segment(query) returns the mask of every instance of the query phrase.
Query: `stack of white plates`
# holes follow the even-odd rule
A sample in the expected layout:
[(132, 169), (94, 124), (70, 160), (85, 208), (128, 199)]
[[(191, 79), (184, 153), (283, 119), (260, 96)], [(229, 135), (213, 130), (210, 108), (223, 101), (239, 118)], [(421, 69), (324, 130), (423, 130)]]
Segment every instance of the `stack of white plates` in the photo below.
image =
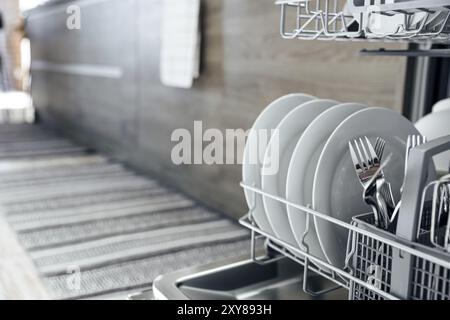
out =
[[(435, 104), (433, 108), (433, 112), (420, 120), (416, 123), (416, 127), (428, 140), (432, 140), (449, 135), (450, 135), (450, 99), (445, 99)], [(434, 160), (437, 171), (441, 174), (448, 174), (449, 169), (450, 165), (450, 151), (436, 156)]]
[[(372, 211), (363, 201), (361, 185), (357, 179), (348, 150), (348, 142), (356, 138), (367, 136), (373, 143), (378, 136), (387, 141), (385, 154), (392, 154), (392, 159), (385, 170), (386, 177), (392, 184), (393, 190), (399, 190), (403, 181), (405, 148), (408, 135), (419, 134), (411, 122), (396, 112), (383, 108), (372, 108), (358, 103), (341, 103), (330, 100), (323, 100), (302, 94), (293, 94), (282, 97), (270, 104), (257, 119), (252, 128), (244, 154), (243, 177), (244, 184), (258, 188), (270, 194), (284, 198), (298, 205), (311, 206), (314, 210), (349, 223), (353, 216)], [(298, 248), (308, 248), (309, 253), (339, 267), (343, 267), (344, 263), (348, 232), (342, 228), (318, 218), (311, 218), (307, 227), (307, 216), (299, 210), (267, 197), (246, 190), (245, 195), (255, 221), (261, 229)], [(267, 142), (262, 138), (261, 130), (274, 130)], [(397, 191), (395, 198), (401, 197)], [(265, 170), (273, 167), (278, 170)], [(309, 229), (305, 238), (306, 227)]]

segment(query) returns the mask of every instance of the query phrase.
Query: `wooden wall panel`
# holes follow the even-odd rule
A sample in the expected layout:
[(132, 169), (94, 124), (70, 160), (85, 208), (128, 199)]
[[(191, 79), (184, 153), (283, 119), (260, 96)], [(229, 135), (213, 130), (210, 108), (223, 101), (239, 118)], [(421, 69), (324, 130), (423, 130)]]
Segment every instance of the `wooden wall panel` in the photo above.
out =
[[(71, 131), (85, 138), (84, 131), (96, 137), (99, 144), (111, 146), (121, 146), (135, 143), (137, 133), (135, 124), (137, 89), (136, 77), (135, 34), (135, 0), (124, 0), (122, 1), (93, 1), (91, 5), (82, 5), (81, 18), (81, 30), (69, 30), (66, 26), (66, 5), (55, 6), (48, 10), (39, 11), (29, 19), (27, 31), (32, 41), (32, 68), (33, 77), (32, 92), (36, 105), (44, 119), (52, 119)], [(45, 62), (59, 67), (80, 68), (111, 68), (119, 70), (123, 74), (118, 77), (89, 76), (67, 72), (51, 72), (42, 68), (34, 69), (33, 64), (41, 64)], [(46, 82), (45, 86), (40, 82)]]

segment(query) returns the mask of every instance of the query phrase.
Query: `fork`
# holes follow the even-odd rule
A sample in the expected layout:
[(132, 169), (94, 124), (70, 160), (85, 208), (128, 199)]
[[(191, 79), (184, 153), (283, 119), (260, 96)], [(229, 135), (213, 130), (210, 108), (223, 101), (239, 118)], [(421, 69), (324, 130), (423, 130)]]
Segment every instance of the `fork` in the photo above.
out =
[(377, 177), (382, 178), (382, 174), (380, 168), (380, 161), (375, 151), (367, 137), (365, 137), (367, 148), (362, 138), (349, 143), (349, 147), (350, 153), (355, 170), (360, 182), (364, 189), (363, 198), (366, 203), (371, 206), (374, 213), (375, 223), (378, 227), (380, 224), (380, 219), (379, 219), (381, 212), (376, 194), (377, 194)]
[(350, 152), (355, 169), (358, 176), (363, 187), (366, 188), (369, 182), (380, 167), (380, 162), (378, 157), (375, 151), (371, 145), (367, 137), (365, 138), (367, 145), (367, 150), (362, 138), (357, 139), (352, 142), (356, 148), (357, 154), (351, 142), (349, 142), (349, 146)]
[(408, 164), (409, 155), (411, 150), (412, 149), (426, 143), (428, 139), (424, 136), (418, 135), (409, 135), (407, 139), (407, 144), (405, 158), (405, 159), (404, 180), (401, 188), (401, 192), (403, 192), (404, 187), (406, 179)]
[[(383, 166), (380, 166), (386, 144), (386, 141), (381, 138), (377, 138), (374, 148), (368, 138), (364, 136), (364, 139), (354, 140), (355, 149), (350, 142), (350, 150), (355, 168), (366, 168), (365, 174), (362, 169), (357, 174), (364, 189), (364, 193), (363, 197), (365, 202), (371, 206), (374, 212), (376, 225), (385, 229), (389, 227), (390, 216), (393, 212), (395, 207), (395, 202), (392, 194), (392, 190), (391, 186), (384, 177)], [(370, 183), (365, 181), (370, 178)], [(375, 175), (373, 172), (377, 172)]]
[[(407, 143), (405, 157), (405, 162), (404, 177), (402, 185), (400, 190), (402, 194), (403, 192), (406, 180), (408, 166), (408, 162), (410, 151), (414, 148), (426, 143), (427, 143), (427, 139), (425, 136), (419, 135), (409, 135), (407, 139)], [(401, 202), (400, 200), (395, 208), (394, 212), (390, 219), (390, 223), (393, 223), (398, 215), (401, 206)]]
[[(380, 195), (381, 199), (383, 199), (386, 206), (385, 209), (388, 215), (388, 216), (394, 212), (396, 206), (392, 191), (391, 183), (384, 181), (384, 183), (380, 183), (377, 189)], [(386, 144), (385, 140), (379, 137), (377, 137), (374, 148), (380, 162), (382, 161), (385, 148)], [(381, 173), (384, 178), (384, 172), (381, 172)], [(379, 204), (382, 205), (384, 204)]]
[(376, 140), (374, 150), (375, 148), (375, 152), (378, 157), (379, 161), (381, 162), (383, 157), (384, 151), (386, 145), (386, 141), (383, 139), (379, 137)]

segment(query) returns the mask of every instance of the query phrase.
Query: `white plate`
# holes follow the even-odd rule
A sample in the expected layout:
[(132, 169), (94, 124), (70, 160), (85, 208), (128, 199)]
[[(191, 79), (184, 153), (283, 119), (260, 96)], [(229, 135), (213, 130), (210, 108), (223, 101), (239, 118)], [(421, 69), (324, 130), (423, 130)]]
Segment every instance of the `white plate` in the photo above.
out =
[[(269, 132), (277, 127), (280, 121), (291, 111), (299, 105), (316, 98), (303, 94), (289, 94), (278, 99), (271, 103), (259, 116), (252, 127), (251, 132), (256, 133), (266, 129)], [(267, 137), (267, 140), (259, 139), (257, 134), (250, 134), (244, 151), (243, 160), (243, 182), (248, 185), (257, 188), (261, 188), (261, 179), (260, 174), (267, 144), (269, 143), (270, 136)], [(248, 190), (244, 190), (245, 195), (248, 206), (253, 210), (253, 217), (260, 228), (269, 233), (273, 233), (268, 220), (265, 214), (261, 196)], [(259, 146), (255, 150), (251, 146)]]
[[(290, 162), (286, 186), (286, 196), (289, 201), (305, 206), (312, 204), (312, 191), (314, 175), (319, 157), (326, 142), (337, 126), (350, 115), (366, 107), (365, 105), (352, 103), (345, 103), (333, 107), (319, 115), (303, 133), (295, 148)], [(303, 239), (306, 226), (306, 215), (300, 210), (288, 206), (287, 210), (291, 228), (299, 248), (302, 243), (307, 245), (312, 255), (325, 260), (325, 257), (319, 243), (312, 219), (310, 222), (310, 228), (307, 236)]]
[[(298, 140), (301, 136), (303, 132), (319, 114), (339, 103), (331, 100), (315, 100), (302, 104), (289, 113), (280, 123), (276, 128), (277, 132), (272, 138), (266, 150), (264, 161), (265, 167), (274, 161), (274, 157), (278, 156), (278, 169), (276, 173), (272, 174), (262, 174), (262, 190), (270, 194), (276, 195), (284, 198), (285, 196), (287, 174), (292, 153)], [(295, 246), (296, 242), (291, 230), (285, 205), (264, 195), (263, 197), (264, 208), (275, 236)]]
[(446, 99), (445, 99), (438, 102), (434, 105), (432, 111), (434, 112), (432, 113), (448, 110), (450, 110), (450, 98)]
[[(368, 108), (352, 114), (340, 124), (329, 138), (320, 156), (315, 174), (313, 186), (313, 209), (345, 222), (349, 223), (355, 215), (371, 212), (370, 207), (363, 201), (362, 194), (363, 190), (357, 177), (348, 151), (348, 142), (359, 137), (366, 136), (374, 143), (376, 137), (380, 137), (386, 140), (385, 156), (392, 154), (392, 159), (384, 170), (387, 179), (392, 185), (395, 199), (398, 200), (400, 196), (399, 191), (403, 180), (404, 170), (404, 158), (406, 146), (407, 135), (419, 133), (411, 122), (399, 114), (391, 110), (383, 108)], [(348, 231), (343, 228), (319, 218), (315, 217), (314, 221), (320, 244), (328, 262), (338, 267), (344, 267), (345, 260)]]
[[(450, 135), (450, 110), (444, 110), (431, 114), (423, 118), (416, 123), (416, 127), (420, 132), (423, 135), (429, 140), (432, 140), (449, 135)], [(450, 152), (445, 152), (434, 157), (433, 159), (437, 170), (441, 173), (448, 173), (450, 162)]]

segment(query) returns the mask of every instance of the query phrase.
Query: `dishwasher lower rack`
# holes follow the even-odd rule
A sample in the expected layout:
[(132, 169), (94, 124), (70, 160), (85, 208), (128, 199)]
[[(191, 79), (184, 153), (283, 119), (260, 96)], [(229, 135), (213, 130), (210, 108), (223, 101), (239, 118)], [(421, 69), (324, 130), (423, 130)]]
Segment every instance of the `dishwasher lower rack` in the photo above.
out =
[[(258, 228), (252, 217), (252, 208), (246, 216), (240, 218), (240, 223), (251, 231), (251, 259), (259, 264), (269, 263), (280, 256), (286, 257), (300, 264), (304, 268), (302, 286), (303, 291), (311, 295), (320, 295), (338, 288), (344, 288), (349, 290), (349, 300), (400, 300), (391, 284), (392, 264), (394, 254), (401, 255), (409, 255), (412, 259), (410, 287), (410, 295), (405, 299), (438, 300), (450, 300), (450, 255), (429, 247), (423, 244), (408, 242), (387, 231), (376, 228), (373, 224), (373, 214), (369, 214), (356, 216), (351, 223), (344, 222), (304, 206), (293, 203), (281, 197), (269, 194), (257, 188), (241, 183), (241, 186), (255, 196), (258, 194), (272, 199), (297, 209), (306, 215), (306, 222), (314, 218), (324, 220), (348, 231), (347, 251), (342, 253), (346, 256), (344, 267), (337, 267), (309, 253), (306, 245), (302, 248), (295, 247)], [(315, 272), (335, 284), (329, 288), (322, 289), (318, 292), (311, 290), (308, 284), (308, 276)], [(267, 255), (259, 258), (256, 253), (255, 244), (258, 238), (266, 238)], [(304, 232), (304, 238), (309, 233), (308, 226)]]
[[(280, 32), (283, 38), (288, 39), (315, 40), (354, 40), (399, 41), (433, 42), (450, 43), (450, 29), (449, 25), (450, 11), (450, 0), (393, 0), (389, 1), (365, 0), (280, 0), (275, 3), (281, 8)], [(394, 21), (389, 19), (395, 19), (394, 27), (389, 28), (379, 27)]]

